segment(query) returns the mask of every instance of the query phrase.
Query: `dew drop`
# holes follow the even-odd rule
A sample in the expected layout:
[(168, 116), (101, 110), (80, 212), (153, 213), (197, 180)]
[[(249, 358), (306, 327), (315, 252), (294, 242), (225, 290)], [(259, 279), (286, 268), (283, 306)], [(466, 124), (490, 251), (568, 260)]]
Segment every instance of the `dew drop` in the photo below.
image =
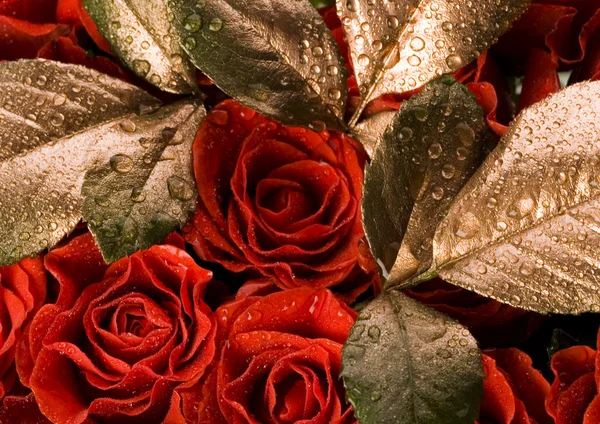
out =
[(123, 154), (116, 154), (110, 158), (109, 163), (110, 161), (110, 166), (115, 172), (122, 173), (127, 173), (133, 169), (134, 163), (131, 157), (127, 155)]
[(454, 176), (456, 171), (454, 166), (450, 164), (447, 164), (443, 166), (442, 171), (442, 177), (445, 179), (452, 179)]
[(442, 146), (438, 143), (434, 143), (429, 147), (428, 151), (429, 157), (432, 159), (436, 159), (440, 157), (443, 151)]
[(149, 73), (151, 67), (149, 62), (145, 60), (135, 60), (134, 59), (133, 64), (134, 71), (140, 75), (145, 76)]
[(173, 199), (182, 200), (184, 201), (192, 199), (194, 197), (195, 193), (193, 188), (188, 182), (177, 176), (170, 176), (167, 181), (168, 188), (170, 195)]
[(410, 47), (411, 47), (413, 51), (420, 51), (424, 49), (425, 45), (425, 43), (423, 39), (419, 37), (413, 37), (410, 43)]
[(223, 26), (223, 23), (221, 19), (217, 18), (213, 18), (210, 22), (208, 26), (210, 31), (217, 32), (221, 30)]
[(463, 66), (463, 62), (462, 57), (456, 54), (452, 54), (447, 57), (446, 62), (449, 68), (453, 70), (459, 69)]
[(193, 33), (197, 32), (201, 29), (202, 25), (202, 21), (201, 17), (197, 14), (191, 14), (185, 18), (183, 23), (184, 25), (184, 29), (189, 32)]
[(50, 117), (50, 122), (52, 126), (58, 127), (62, 126), (65, 120), (65, 116), (61, 113), (57, 113), (59, 112), (55, 113)]

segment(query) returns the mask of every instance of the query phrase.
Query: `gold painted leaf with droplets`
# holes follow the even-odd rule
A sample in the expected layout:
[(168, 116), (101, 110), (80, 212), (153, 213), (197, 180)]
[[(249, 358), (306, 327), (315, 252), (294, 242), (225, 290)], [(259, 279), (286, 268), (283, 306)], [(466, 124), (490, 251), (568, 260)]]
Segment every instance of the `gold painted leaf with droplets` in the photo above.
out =
[(343, 118), (347, 92), (347, 72), (334, 39), (321, 17), (308, 0), (283, 1), (277, 0), (171, 0), (169, 5), (175, 18), (174, 24), (193, 63), (229, 95), (244, 104), (268, 116), (288, 124), (307, 126), (320, 131), (326, 128), (345, 129)]
[(574, 85), (526, 109), (514, 120), (505, 136), (457, 197), (448, 214), (437, 230), (434, 241), (434, 259), (438, 274), (449, 282), (515, 306), (544, 313), (565, 313), (600, 312), (600, 123), (600, 81)]
[(391, 291), (381, 295), (362, 309), (343, 349), (342, 374), (348, 399), (353, 406), (355, 414), (362, 424), (459, 424), (472, 423), (477, 417), (482, 394), (483, 374), (480, 351), (475, 340), (466, 328), (443, 314), (429, 308), (397, 291)]
[(468, 64), (493, 43), (529, 5), (530, 0), (406, 0), (384, 1), (362, 0), (336, 0), (337, 10), (347, 37), (351, 56), (362, 100), (351, 126), (355, 123), (362, 110), (369, 101), (387, 93), (402, 93), (415, 89), (444, 74), (453, 72)]
[(122, 62), (131, 69), (139, 76), (164, 91), (180, 94), (192, 93), (196, 87), (195, 78), (195, 68), (189, 61), (171, 24), (166, 0), (83, 0), (83, 6), (94, 21), (103, 37), (108, 41), (114, 53), (118, 55)]
[[(83, 200), (81, 190), (86, 172), (100, 163), (105, 163), (121, 151), (126, 140), (139, 141), (140, 137), (130, 132), (132, 120), (139, 119), (139, 115), (152, 114), (159, 106), (158, 100), (134, 86), (84, 67), (43, 60), (23, 60), (0, 63), (0, 188), (0, 264), (7, 265), (51, 247), (72, 231), (82, 217)], [(178, 123), (174, 120), (164, 120), (163, 125), (172, 128)]]
[(488, 131), (483, 112), (468, 89), (450, 77), (444, 77), (426, 85), (423, 90), (404, 103), (374, 150), (371, 162), (365, 172), (363, 203), (363, 223), (366, 235), (383, 277), (387, 279), (386, 286), (398, 285), (427, 271), (432, 262), (432, 241), (437, 224), (443, 219), (452, 201), (483, 159), (484, 138)]
[(82, 189), (84, 197), (83, 217), (94, 236), (107, 262), (112, 262), (160, 242), (170, 233), (183, 225), (195, 210), (197, 193), (195, 187), (192, 160), (192, 145), (201, 122), (206, 114), (203, 106), (192, 101), (184, 101), (166, 106), (151, 114), (133, 117), (108, 131), (101, 137), (106, 138), (106, 142), (115, 146), (108, 161), (100, 162), (86, 173)]
[(391, 124), (397, 113), (396, 111), (383, 111), (366, 118), (357, 124), (352, 129), (352, 133), (355, 138), (360, 141), (369, 157), (372, 157), (374, 151), (381, 140), (386, 130)]

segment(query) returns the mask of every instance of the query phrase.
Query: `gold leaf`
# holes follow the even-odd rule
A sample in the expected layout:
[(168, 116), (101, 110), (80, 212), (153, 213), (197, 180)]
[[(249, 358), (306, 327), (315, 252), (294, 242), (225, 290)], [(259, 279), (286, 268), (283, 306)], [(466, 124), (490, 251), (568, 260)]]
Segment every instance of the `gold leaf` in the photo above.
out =
[(160, 106), (158, 100), (134, 86), (84, 67), (43, 60), (22, 60), (0, 64), (0, 192), (0, 265), (9, 264), (53, 246), (74, 228), (81, 219), (83, 202), (81, 189), (86, 171), (116, 154), (127, 140), (138, 142), (139, 137), (132, 131), (132, 122), (141, 113), (151, 113)]
[(371, 163), (366, 169), (363, 202), (363, 210), (365, 233), (388, 286), (398, 285), (429, 270), (432, 259), (432, 240), (437, 223), (441, 221), (452, 201), (483, 159), (483, 141), (488, 131), (482, 111), (473, 95), (463, 86), (449, 76), (427, 84), (422, 91), (404, 103), (375, 149)]
[(425, 423), (446, 424), (459, 424), (472, 423), (477, 417), (482, 394), (483, 374), (481, 355), (475, 340), (466, 328), (448, 317), (396, 291), (390, 291), (379, 296), (362, 310), (350, 333), (343, 350), (342, 373), (348, 399), (354, 408), (355, 414), (362, 424), (421, 424)]
[(343, 117), (347, 92), (347, 72), (333, 37), (318, 13), (307, 0), (284, 1), (272, 0), (256, 0), (252, 1), (228, 0), (213, 1), (201, 0), (172, 0), (169, 5), (176, 19), (175, 26), (193, 63), (213, 80), (220, 88), (240, 102), (264, 114), (289, 124), (303, 125), (319, 131), (329, 128), (344, 129)]
[(523, 13), (531, 0), (482, 0), (478, 1), (454, 0), (405, 0), (376, 2), (371, 0), (335, 0), (348, 41), (353, 64), (362, 99), (361, 103), (351, 122), (351, 127), (357, 121), (361, 112), (369, 101), (387, 93), (402, 93), (415, 89), (444, 74), (451, 73), (468, 64), (491, 45), (495, 39), (508, 29), (512, 22)]
[(360, 122), (352, 128), (352, 133), (358, 141), (360, 141), (369, 157), (372, 157), (373, 153), (379, 142), (383, 137), (385, 131), (390, 125), (397, 113), (396, 111), (385, 111), (376, 114), (365, 119)]
[(514, 120), (505, 136), (457, 197), (436, 233), (434, 241), (434, 259), (439, 275), (454, 284), (516, 306), (544, 313), (600, 312), (600, 131), (598, 120), (600, 113), (600, 82), (574, 85), (525, 110)]
[(83, 0), (84, 7), (97, 26), (100, 32), (110, 44), (112, 49), (126, 65), (138, 75), (164, 91), (180, 94), (185, 94), (193, 92), (196, 86), (195, 79), (195, 70), (180, 45), (180, 41), (170, 22), (173, 17), (169, 15), (166, 0)]
[(112, 262), (160, 242), (170, 233), (183, 225), (195, 210), (197, 193), (195, 187), (192, 160), (192, 145), (201, 122), (206, 114), (204, 107), (191, 101), (185, 101), (163, 107), (154, 113), (133, 118), (120, 126), (124, 131), (111, 131), (106, 136), (115, 146), (112, 157), (87, 171), (81, 193), (85, 196), (83, 215), (107, 262)]

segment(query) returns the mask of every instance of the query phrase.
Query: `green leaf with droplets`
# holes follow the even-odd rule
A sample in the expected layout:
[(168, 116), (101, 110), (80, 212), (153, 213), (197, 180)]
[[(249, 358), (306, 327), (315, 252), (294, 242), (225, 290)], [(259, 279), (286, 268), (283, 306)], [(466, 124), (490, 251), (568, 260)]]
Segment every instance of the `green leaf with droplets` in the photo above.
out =
[(448, 317), (415, 301), (395, 290), (379, 296), (362, 310), (350, 333), (343, 350), (342, 373), (348, 399), (354, 408), (355, 414), (362, 424), (459, 424), (472, 423), (477, 418), (480, 400), (482, 396), (483, 372), (481, 355), (476, 342), (467, 329)]
[[(368, 145), (375, 145), (370, 165), (366, 168), (363, 201), (363, 223), (366, 235), (383, 277), (387, 279), (386, 286), (406, 285), (429, 269), (432, 261), (432, 240), (437, 225), (444, 217), (452, 201), (484, 158), (484, 140), (488, 132), (483, 112), (472, 94), (463, 86), (449, 76), (429, 83), (421, 92), (405, 102), (379, 140), (381, 126), (372, 126), (374, 135)], [(364, 133), (359, 139), (366, 140)]]
[(197, 193), (195, 187), (192, 163), (192, 144), (199, 126), (205, 115), (205, 107), (190, 100), (163, 107), (152, 114), (136, 117), (121, 124), (127, 135), (120, 131), (108, 133), (105, 137), (112, 137), (117, 145), (115, 154), (106, 161), (100, 162), (86, 173), (82, 191), (85, 198), (83, 211), (84, 217), (99, 246), (106, 261), (111, 262), (160, 242), (171, 232), (181, 227), (194, 212)]
[(276, 0), (223, 0), (217, 1), (199, 0), (172, 0), (168, 3), (175, 18), (174, 24), (193, 63), (216, 83), (226, 93), (247, 106), (284, 123), (307, 126), (319, 131), (327, 128), (344, 129), (343, 115), (345, 110), (347, 72), (335, 41), (320, 15), (307, 0), (282, 1)]
[(565, 313), (600, 312), (600, 128), (598, 124), (600, 113), (600, 81), (574, 85), (526, 109), (515, 119), (497, 147), (459, 194), (437, 230), (434, 241), (434, 263), (439, 275), (449, 282), (515, 306), (544, 313)]
[(530, 0), (480, 0), (476, 1), (450, 0), (403, 0), (391, 1), (355, 0), (335, 0), (347, 38), (352, 60), (361, 95), (361, 102), (351, 122), (352, 127), (368, 102), (382, 95), (392, 93), (403, 93), (415, 89), (444, 74), (451, 73), (466, 65), (491, 46), (495, 39), (507, 30), (513, 21), (521, 15), (530, 4)]
[(179, 39), (170, 22), (173, 17), (169, 15), (166, 0), (83, 0), (83, 6), (96, 24), (101, 34), (109, 43), (113, 52), (119, 56), (123, 63), (135, 72), (139, 76), (164, 91), (180, 94), (185, 94), (193, 92), (196, 86), (195, 79), (195, 70), (181, 47)]
[(106, 138), (105, 132), (119, 132), (119, 124), (159, 105), (158, 100), (134, 86), (84, 67), (43, 60), (23, 60), (0, 63), (0, 176), (0, 265), (7, 265), (52, 247), (73, 229), (81, 219), (83, 203), (81, 189), (85, 172), (99, 161), (108, 160), (120, 141)]

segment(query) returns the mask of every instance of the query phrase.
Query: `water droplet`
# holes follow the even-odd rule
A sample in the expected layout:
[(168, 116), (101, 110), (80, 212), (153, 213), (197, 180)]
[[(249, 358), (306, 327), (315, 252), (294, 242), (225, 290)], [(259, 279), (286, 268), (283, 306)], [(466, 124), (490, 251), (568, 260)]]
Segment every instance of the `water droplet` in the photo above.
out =
[(197, 32), (201, 29), (202, 25), (202, 20), (200, 15), (196, 14), (191, 14), (185, 18), (183, 23), (184, 25), (184, 29), (187, 31), (192, 33)]
[(410, 66), (417, 66), (421, 64), (421, 60), (418, 56), (414, 55), (411, 55), (407, 60)]
[(358, 57), (358, 61), (361, 66), (366, 66), (370, 63), (370, 59), (368, 55), (363, 54)]
[(451, 179), (454, 177), (455, 173), (455, 168), (454, 166), (450, 164), (447, 164), (443, 166), (442, 171), (442, 177), (445, 179)]
[(141, 44), (142, 49), (146, 50), (149, 49), (150, 45), (151, 44), (147, 41), (143, 41)]
[(110, 161), (110, 167), (116, 172), (123, 173), (127, 173), (133, 169), (134, 163), (131, 157), (127, 155), (123, 154), (116, 154), (110, 158), (109, 163)]
[(185, 201), (193, 198), (195, 194), (193, 187), (186, 181), (179, 177), (175, 176), (170, 176), (167, 181), (168, 188), (170, 195), (173, 199), (181, 200)]
[(217, 18), (213, 18), (210, 22), (208, 27), (210, 31), (217, 32), (221, 30), (223, 26), (223, 22), (221, 19)]
[(414, 114), (417, 120), (423, 122), (428, 119), (428, 111), (427, 109), (423, 107), (418, 106), (413, 109), (414, 110)]
[(120, 128), (126, 132), (132, 133), (136, 131), (136, 125), (133, 121), (129, 120), (125, 120), (119, 124)]
[(192, 50), (196, 48), (197, 44), (197, 42), (195, 38), (191, 37), (186, 37), (184, 40), (184, 48), (188, 50)]
[(432, 197), (436, 200), (440, 200), (443, 198), (444, 194), (444, 189), (441, 187), (434, 187), (432, 191)]
[(464, 239), (470, 239), (477, 235), (480, 229), (481, 224), (478, 218), (471, 212), (467, 212), (460, 217), (456, 222), (456, 227), (454, 232), (457, 237)]
[(424, 49), (425, 45), (425, 43), (423, 39), (419, 37), (413, 37), (410, 43), (410, 47), (411, 47), (413, 51), (420, 51)]
[(475, 134), (474, 130), (465, 123), (460, 123), (455, 127), (455, 131), (459, 139), (464, 146), (470, 146), (474, 144), (475, 138)]
[(460, 68), (463, 66), (463, 62), (462, 57), (456, 54), (452, 54), (447, 57), (446, 62), (448, 66), (451, 70), (455, 70)]
[(61, 113), (57, 113), (59, 112), (55, 113), (50, 117), (50, 122), (52, 126), (58, 127), (62, 126), (65, 120), (65, 116)]
[(450, 22), (446, 21), (442, 23), (442, 29), (445, 31), (451, 31), (453, 28), (453, 24)]
[(133, 63), (133, 67), (135, 72), (142, 76), (146, 76), (149, 72), (151, 66), (149, 62), (145, 60), (134, 60)]
[(131, 200), (136, 203), (140, 203), (145, 201), (146, 197), (146, 193), (142, 188), (138, 187), (137, 187), (133, 189), (132, 188), (131, 196)]
[(441, 144), (440, 144), (436, 142), (432, 144), (429, 148), (428, 153), (430, 158), (432, 159), (436, 159), (440, 157), (443, 151)]
[(514, 219), (521, 219), (531, 214), (535, 207), (535, 200), (528, 195), (513, 202), (509, 207), (507, 211), (507, 216)]

